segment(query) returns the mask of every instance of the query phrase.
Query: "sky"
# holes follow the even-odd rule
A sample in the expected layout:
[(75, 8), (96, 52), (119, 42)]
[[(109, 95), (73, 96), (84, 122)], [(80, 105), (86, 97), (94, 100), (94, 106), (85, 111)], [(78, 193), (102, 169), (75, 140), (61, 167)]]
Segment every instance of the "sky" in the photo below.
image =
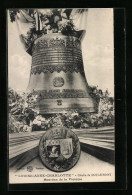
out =
[[(107, 89), (110, 92), (111, 96), (114, 96), (114, 40), (113, 17), (113, 8), (89, 8), (88, 11), (87, 22), (86, 33), (83, 39), (82, 44), (82, 51), (84, 68), (87, 81), (90, 86), (96, 86), (104, 91)], [(19, 39), (16, 23), (11, 23), (8, 17), (8, 86), (21, 91), (25, 91), (27, 87), (29, 81), (31, 64), (31, 56), (27, 53), (25, 51)]]

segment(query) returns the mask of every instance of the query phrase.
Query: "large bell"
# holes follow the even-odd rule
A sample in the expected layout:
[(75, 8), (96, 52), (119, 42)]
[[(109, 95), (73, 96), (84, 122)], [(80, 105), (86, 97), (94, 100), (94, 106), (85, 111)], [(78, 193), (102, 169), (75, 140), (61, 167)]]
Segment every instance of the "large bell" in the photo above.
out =
[(32, 49), (32, 61), (30, 78), (27, 90), (29, 92), (33, 91), (38, 94), (38, 101), (37, 103), (40, 114), (51, 113), (61, 113), (66, 112), (71, 110), (75, 110), (81, 113), (88, 112), (96, 112), (96, 102), (89, 94), (90, 90), (86, 80), (83, 64), (81, 47), (81, 43), (80, 39), (74, 36), (70, 36), (64, 35), (60, 33), (54, 33), (52, 34), (47, 34), (43, 35), (35, 40)]

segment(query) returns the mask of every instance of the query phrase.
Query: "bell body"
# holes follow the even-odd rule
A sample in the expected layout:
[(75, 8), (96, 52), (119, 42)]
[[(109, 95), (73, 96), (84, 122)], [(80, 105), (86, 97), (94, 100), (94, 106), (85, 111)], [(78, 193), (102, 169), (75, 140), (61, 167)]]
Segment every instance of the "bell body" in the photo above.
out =
[(53, 113), (61, 113), (66, 112), (71, 110), (75, 110), (79, 112), (96, 112), (96, 103), (94, 99), (89, 95), (90, 90), (87, 83), (84, 71), (82, 56), (81, 45), (81, 41), (77, 38), (73, 36), (69, 36), (63, 35), (59, 33), (55, 33), (53, 34), (47, 34), (42, 36), (34, 41), (34, 44), (32, 48), (32, 62), (31, 69), (30, 78), (27, 90), (29, 92), (33, 91), (38, 94), (38, 99), (37, 104), (40, 114)]

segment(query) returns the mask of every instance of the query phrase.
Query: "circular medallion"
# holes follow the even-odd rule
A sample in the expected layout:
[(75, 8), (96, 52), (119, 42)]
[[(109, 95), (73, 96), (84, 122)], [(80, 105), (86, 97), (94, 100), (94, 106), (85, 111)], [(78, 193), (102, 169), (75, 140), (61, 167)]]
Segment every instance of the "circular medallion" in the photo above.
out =
[(70, 130), (64, 127), (54, 127), (46, 131), (46, 132), (41, 138), (39, 145), (39, 154), (42, 161), (44, 165), (48, 168), (53, 171), (59, 172), (63, 172), (68, 170), (72, 168), (78, 161), (80, 156), (80, 143), (78, 138), (76, 134)]
[(64, 79), (61, 77), (55, 77), (53, 80), (53, 85), (56, 87), (62, 87), (64, 84)]

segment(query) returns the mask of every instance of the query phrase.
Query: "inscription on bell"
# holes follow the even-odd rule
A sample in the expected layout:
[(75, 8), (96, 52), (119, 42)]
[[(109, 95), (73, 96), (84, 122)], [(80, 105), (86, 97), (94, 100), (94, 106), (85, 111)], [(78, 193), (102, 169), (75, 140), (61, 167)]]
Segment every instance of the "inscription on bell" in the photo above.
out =
[(62, 87), (64, 84), (64, 79), (61, 77), (55, 77), (53, 80), (53, 85), (56, 87)]

